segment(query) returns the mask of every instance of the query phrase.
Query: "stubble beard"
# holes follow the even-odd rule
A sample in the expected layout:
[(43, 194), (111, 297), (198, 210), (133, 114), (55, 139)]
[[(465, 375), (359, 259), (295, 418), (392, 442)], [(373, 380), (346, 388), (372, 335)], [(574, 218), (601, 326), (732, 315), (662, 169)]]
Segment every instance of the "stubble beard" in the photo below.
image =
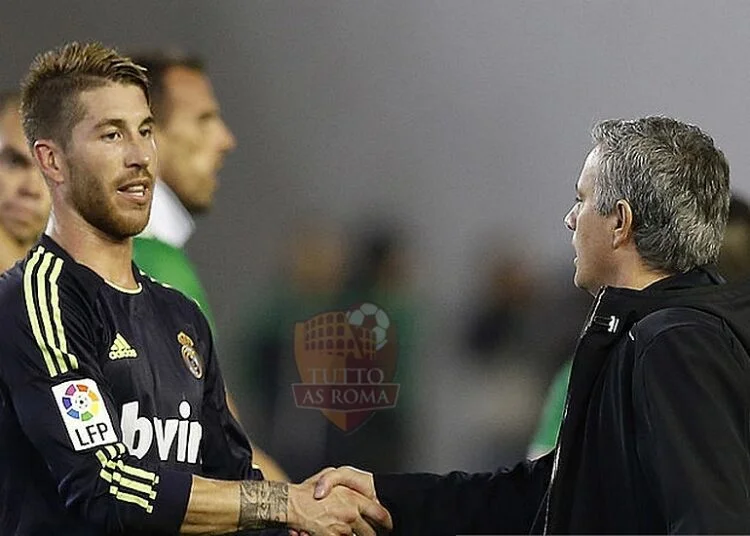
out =
[(140, 218), (135, 217), (129, 218), (121, 216), (102, 182), (86, 170), (79, 167), (71, 162), (70, 167), (70, 181), (69, 202), (78, 214), (90, 225), (115, 241), (123, 241), (141, 233), (148, 223), (148, 215), (150, 211), (146, 212), (144, 217)]

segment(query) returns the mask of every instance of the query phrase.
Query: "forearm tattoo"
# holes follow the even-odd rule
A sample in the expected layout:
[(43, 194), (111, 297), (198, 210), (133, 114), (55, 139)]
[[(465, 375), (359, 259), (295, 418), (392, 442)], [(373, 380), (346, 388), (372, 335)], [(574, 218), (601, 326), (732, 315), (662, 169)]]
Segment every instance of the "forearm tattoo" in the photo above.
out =
[(258, 529), (279, 526), (284, 526), (287, 522), (288, 496), (288, 484), (284, 483), (265, 481), (241, 481), (240, 486), (240, 509), (238, 525), (238, 530), (249, 529)]

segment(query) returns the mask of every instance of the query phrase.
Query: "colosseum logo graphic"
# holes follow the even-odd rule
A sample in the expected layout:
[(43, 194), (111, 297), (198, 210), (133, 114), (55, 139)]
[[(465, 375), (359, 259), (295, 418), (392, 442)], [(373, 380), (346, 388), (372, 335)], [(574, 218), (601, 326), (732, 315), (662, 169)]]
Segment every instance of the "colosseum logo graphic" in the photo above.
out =
[(396, 370), (397, 352), (396, 329), (385, 311), (372, 303), (362, 303), (343, 311), (335, 311), (322, 313), (295, 325), (295, 358), (302, 382), (292, 386), (296, 404), (300, 408), (320, 410), (334, 424), (343, 431), (352, 431), (360, 426), (378, 411), (395, 407), (400, 386), (393, 382)]

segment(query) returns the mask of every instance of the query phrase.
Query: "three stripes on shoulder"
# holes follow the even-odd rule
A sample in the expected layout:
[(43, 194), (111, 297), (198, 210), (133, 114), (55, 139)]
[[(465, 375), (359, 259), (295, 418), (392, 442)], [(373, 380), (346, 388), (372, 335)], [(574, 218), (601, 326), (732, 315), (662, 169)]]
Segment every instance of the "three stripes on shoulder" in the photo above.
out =
[(60, 308), (58, 280), (64, 261), (40, 245), (36, 249), (26, 265), (23, 278), (25, 304), (34, 338), (41, 351), (48, 371), (51, 377), (78, 369), (78, 360), (68, 349)]

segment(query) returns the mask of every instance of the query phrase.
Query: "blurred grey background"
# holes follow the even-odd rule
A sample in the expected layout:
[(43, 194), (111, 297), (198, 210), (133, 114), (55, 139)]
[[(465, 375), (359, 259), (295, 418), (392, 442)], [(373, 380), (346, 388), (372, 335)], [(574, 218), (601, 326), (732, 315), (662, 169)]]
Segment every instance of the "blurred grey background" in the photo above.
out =
[[(573, 254), (561, 219), (573, 201), (573, 186), (590, 145), (589, 128), (599, 119), (661, 113), (699, 124), (712, 135), (730, 160), (734, 189), (750, 193), (750, 153), (745, 149), (750, 118), (750, 3), (738, 1), (508, 1), (388, 0), (352, 2), (323, 0), (154, 1), (104, 2), (88, 0), (69, 2), (3, 0), (0, 6), (0, 87), (16, 85), (35, 53), (69, 40), (99, 40), (127, 51), (173, 46), (203, 55), (227, 121), (238, 140), (238, 149), (228, 157), (214, 211), (202, 218), (187, 250), (196, 262), (215, 311), (228, 382), (242, 400), (241, 367), (229, 341), (243, 328), (243, 310), (277, 273), (281, 246), (300, 220), (325, 217), (345, 227), (372, 218), (398, 223), (410, 242), (410, 283), (423, 315), (414, 370), (415, 410), (409, 421), (414, 436), (405, 467), (432, 470), (483, 469), (516, 456), (519, 448), (502, 453), (503, 431), (515, 426), (511, 415), (524, 414), (521, 436), (529, 434), (551, 373), (514, 376), (517, 365), (482, 366), (460, 359), (460, 333), (486, 265), (485, 249), (510, 248), (532, 271), (541, 296), (536, 306), (551, 314), (531, 322), (532, 339), (562, 321), (548, 295), (571, 283)], [(516, 395), (529, 380), (533, 396)], [(501, 432), (486, 432), (489, 421)], [(522, 350), (515, 361), (523, 366)]]

